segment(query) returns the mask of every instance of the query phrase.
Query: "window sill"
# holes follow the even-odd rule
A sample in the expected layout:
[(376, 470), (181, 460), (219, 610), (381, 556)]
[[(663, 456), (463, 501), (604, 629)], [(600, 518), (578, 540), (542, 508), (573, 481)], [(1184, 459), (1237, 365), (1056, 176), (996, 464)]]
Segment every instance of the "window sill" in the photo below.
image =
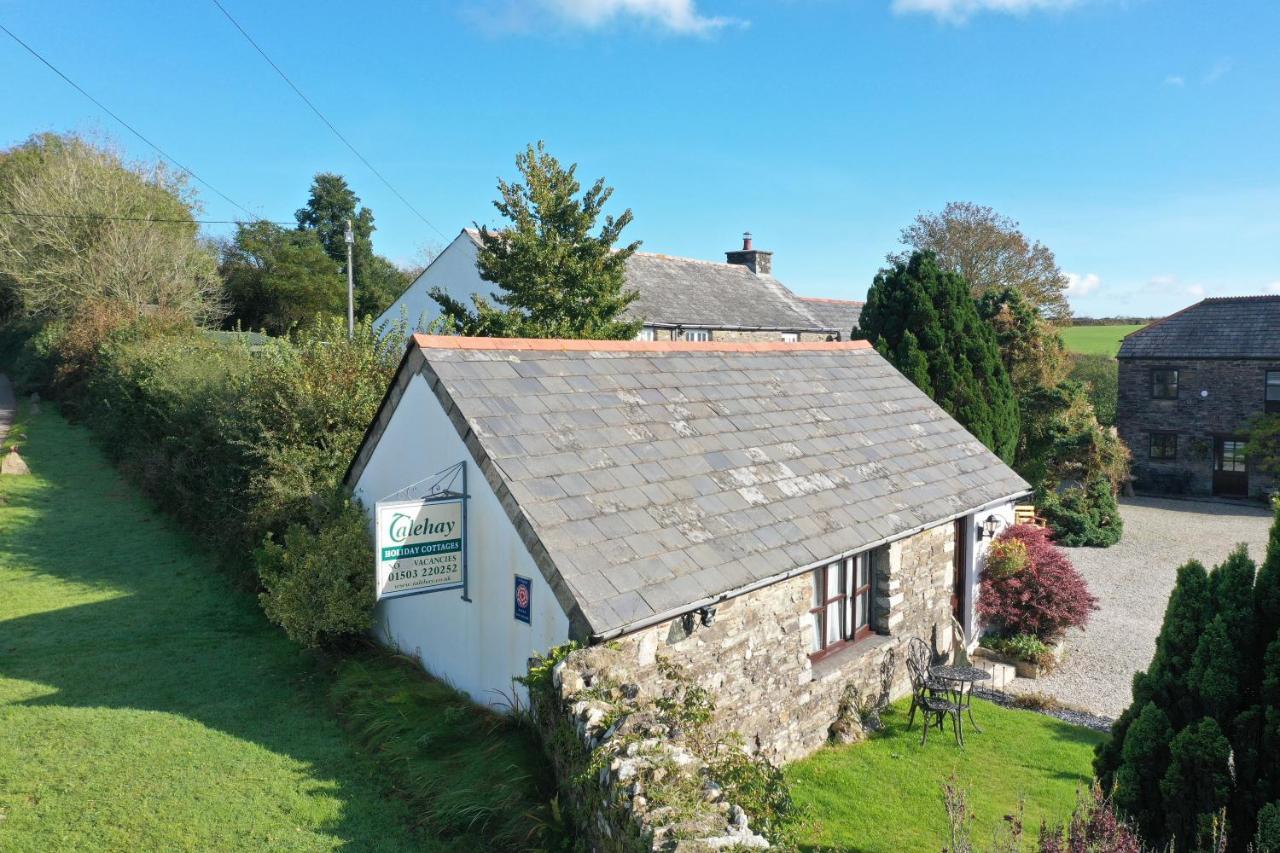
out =
[(810, 655), (811, 669), (811, 680), (816, 681), (822, 680), (840, 672), (849, 664), (877, 651), (881, 651), (893, 643), (894, 638), (888, 635), (874, 634), (863, 639), (843, 645), (832, 650)]

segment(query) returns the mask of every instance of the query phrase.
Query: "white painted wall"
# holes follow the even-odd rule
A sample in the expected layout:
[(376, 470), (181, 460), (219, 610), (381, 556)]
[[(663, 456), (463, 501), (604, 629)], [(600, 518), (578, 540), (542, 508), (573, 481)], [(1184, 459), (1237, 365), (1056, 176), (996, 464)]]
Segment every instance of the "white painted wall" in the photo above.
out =
[[(465, 459), (468, 465), (469, 502), (467, 524), (469, 603), (462, 600), (460, 589), (385, 600), (377, 605), (375, 629), (380, 639), (406, 652), (420, 657), (427, 671), (468, 693), (478, 703), (502, 707), (510, 696), (528, 697), (511, 679), (526, 673), (528, 659), (568, 640), (569, 622), (493, 492), (423, 377), (414, 375), (356, 485), (355, 493), (371, 515), (376, 501)], [(514, 619), (514, 575), (532, 578), (531, 625)]]
[(984, 536), (981, 542), (977, 540), (977, 527), (990, 516), (994, 515), (1001, 520), (997, 535), (1014, 524), (1014, 510), (1015, 502), (1007, 502), (969, 516), (967, 527), (969, 539), (966, 552), (970, 555), (970, 570), (968, 576), (971, 582), (967, 597), (968, 603), (965, 624), (965, 634), (976, 641), (981, 629), (976, 612), (976, 605), (979, 595), (982, 569), (985, 565), (986, 554), (992, 540)]
[(425, 329), (430, 322), (439, 316), (439, 306), (429, 294), (437, 286), (463, 304), (470, 305), (470, 295), (477, 293), (487, 296), (496, 289), (495, 285), (482, 279), (476, 266), (478, 248), (465, 233), (460, 233), (432, 262), (396, 301), (377, 320), (374, 326), (388, 329), (403, 316), (407, 321), (409, 333)]

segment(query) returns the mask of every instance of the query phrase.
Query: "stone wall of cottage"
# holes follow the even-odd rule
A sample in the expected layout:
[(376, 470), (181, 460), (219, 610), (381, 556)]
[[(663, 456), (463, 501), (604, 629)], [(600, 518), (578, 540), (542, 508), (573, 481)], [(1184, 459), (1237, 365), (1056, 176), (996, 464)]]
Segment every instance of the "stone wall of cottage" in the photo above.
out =
[[(662, 682), (654, 663), (660, 654), (684, 668), (696, 682), (714, 691), (720, 712), (719, 725), (742, 734), (748, 746), (777, 762), (794, 761), (826, 743), (841, 695), (851, 682), (866, 699), (877, 697), (887, 683), (890, 699), (909, 692), (903, 646), (910, 637), (919, 637), (941, 649), (950, 648), (954, 542), (954, 524), (947, 523), (875, 550), (872, 563), (876, 578), (876, 634), (817, 661), (811, 660), (813, 576), (801, 575), (718, 605), (712, 625), (704, 626), (698, 617), (676, 619), (611, 643), (624, 670), (613, 674), (616, 679), (637, 685), (642, 694), (662, 690)], [(882, 669), (888, 661), (894, 664), (886, 679)]]
[[(1121, 359), (1119, 363), (1119, 384), (1117, 406), (1117, 431), (1132, 453), (1135, 487), (1142, 492), (1212, 495), (1214, 436), (1244, 436), (1251, 420), (1264, 412), (1265, 372), (1280, 370), (1280, 362), (1249, 360), (1178, 360)], [(1152, 399), (1152, 369), (1172, 368), (1179, 370), (1179, 397), (1171, 400)], [(1177, 433), (1176, 460), (1150, 459), (1150, 435), (1153, 431)], [(1280, 487), (1280, 482), (1249, 466), (1249, 495), (1262, 496)]]

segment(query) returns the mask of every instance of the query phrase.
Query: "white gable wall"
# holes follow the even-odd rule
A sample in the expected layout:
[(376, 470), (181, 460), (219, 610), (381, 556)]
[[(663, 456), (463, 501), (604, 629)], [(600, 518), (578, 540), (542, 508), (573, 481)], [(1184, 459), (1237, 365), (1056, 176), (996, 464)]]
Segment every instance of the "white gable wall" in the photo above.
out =
[(438, 286), (456, 300), (469, 306), (471, 295), (478, 293), (487, 297), (497, 286), (482, 279), (476, 266), (478, 250), (474, 242), (464, 232), (454, 239), (432, 262), (394, 303), (377, 320), (374, 326), (388, 329), (403, 316), (407, 319), (409, 333), (426, 328), (429, 323), (439, 316), (439, 306), (429, 293)]
[(968, 540), (966, 548), (970, 563), (968, 575), (970, 582), (966, 594), (967, 608), (963, 626), (966, 634), (975, 645), (983, 627), (976, 611), (983, 571), (986, 564), (987, 553), (993, 540), (984, 536), (983, 540), (978, 540), (977, 535), (978, 526), (993, 514), (999, 521), (996, 535), (1014, 525), (1015, 513), (1015, 500), (992, 506), (968, 515), (966, 524)]
[[(470, 603), (461, 600), (462, 590), (450, 590), (385, 600), (377, 605), (375, 630), (383, 641), (420, 658), (428, 671), (468, 693), (474, 701), (501, 707), (513, 693), (525, 700), (524, 689), (513, 686), (512, 678), (526, 673), (528, 658), (568, 641), (569, 621), (502, 507), (424, 378), (413, 376), (355, 487), (355, 494), (371, 515), (376, 501), (466, 459), (468, 472), (467, 560)], [(532, 579), (531, 625), (514, 619), (514, 576), (518, 574)]]

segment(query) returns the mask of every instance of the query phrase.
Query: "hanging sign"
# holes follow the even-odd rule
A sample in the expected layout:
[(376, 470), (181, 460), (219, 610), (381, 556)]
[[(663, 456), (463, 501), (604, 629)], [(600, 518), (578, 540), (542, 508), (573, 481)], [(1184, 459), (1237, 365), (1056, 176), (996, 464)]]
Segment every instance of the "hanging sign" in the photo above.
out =
[(463, 497), (446, 499), (379, 502), (376, 506), (376, 597), (380, 599), (462, 588), (465, 584), (465, 505)]
[(530, 578), (515, 575), (514, 602), (514, 618), (527, 624), (531, 624), (531, 603), (532, 583)]

